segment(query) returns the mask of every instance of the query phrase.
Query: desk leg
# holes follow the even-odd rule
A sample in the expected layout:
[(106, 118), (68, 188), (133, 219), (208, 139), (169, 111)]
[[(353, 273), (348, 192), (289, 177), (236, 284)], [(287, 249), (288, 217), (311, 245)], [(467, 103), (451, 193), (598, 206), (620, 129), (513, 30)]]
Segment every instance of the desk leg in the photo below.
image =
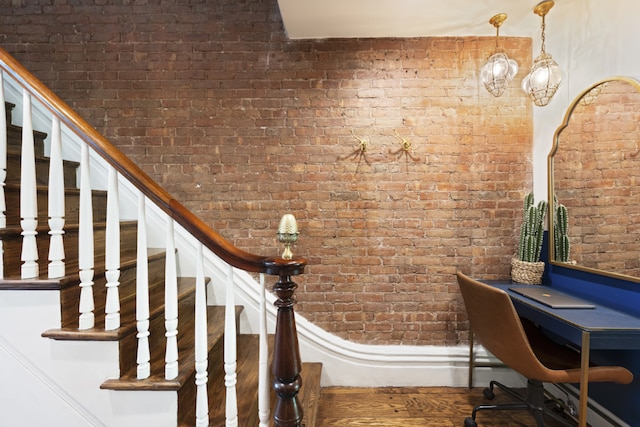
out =
[(473, 331), (470, 330), (469, 335), (469, 361), (468, 384), (468, 388), (471, 389), (473, 388), (473, 377), (475, 365), (474, 352), (474, 338)]
[(579, 427), (587, 427), (587, 410), (588, 388), (589, 357), (590, 351), (590, 332), (584, 330), (582, 333), (581, 358), (581, 371), (580, 386), (579, 409)]

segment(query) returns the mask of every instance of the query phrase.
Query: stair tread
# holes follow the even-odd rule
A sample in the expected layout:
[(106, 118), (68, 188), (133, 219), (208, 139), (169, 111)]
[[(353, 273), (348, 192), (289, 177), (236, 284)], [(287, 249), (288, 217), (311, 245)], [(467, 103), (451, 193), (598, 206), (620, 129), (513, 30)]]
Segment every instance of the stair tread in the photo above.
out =
[[(8, 226), (0, 229), (0, 237), (4, 239), (13, 235), (21, 235), (23, 229), (18, 225)], [(74, 223), (70, 224), (65, 223), (64, 227), (64, 231), (67, 232), (74, 231), (79, 229), (79, 224)], [(47, 234), (50, 229), (48, 225), (42, 224), (35, 228), (39, 234)], [(120, 227), (137, 224), (137, 220), (127, 220), (125, 221), (120, 221)], [(106, 228), (106, 222), (99, 222), (97, 221), (93, 223), (93, 229), (102, 228)]]
[[(258, 424), (257, 410), (258, 386), (259, 336), (254, 334), (240, 334), (237, 339), (236, 389), (237, 401), (238, 425), (246, 426)], [(226, 393), (224, 365), (222, 360), (216, 360), (215, 355), (209, 361), (208, 393), (209, 407), (209, 426), (216, 426), (225, 425), (225, 412), (226, 408), (224, 404)], [(181, 417), (179, 427), (195, 426), (196, 410), (195, 405), (190, 405), (180, 411)], [(222, 354), (216, 356), (222, 357)]]
[[(236, 393), (238, 397), (238, 425), (258, 425), (258, 376), (259, 336), (252, 334), (243, 334), (238, 337), (238, 345), (237, 376)], [(299, 400), (303, 410), (305, 427), (314, 427), (316, 422), (317, 405), (319, 400), (322, 363), (303, 363), (301, 372), (302, 386), (299, 396)], [(215, 402), (223, 402), (226, 394), (226, 388), (224, 384), (224, 375), (217, 375), (215, 383), (209, 376), (209, 426), (216, 427), (225, 424), (225, 405)], [(180, 427), (194, 426), (195, 420), (195, 406), (190, 406), (179, 424)], [(272, 415), (276, 401), (271, 387), (270, 400), (270, 412)], [(273, 351), (273, 336), (270, 335), (269, 367), (271, 366)], [(216, 401), (210, 398), (215, 395)]]
[[(14, 191), (20, 189), (20, 183), (10, 182), (5, 183), (5, 191)], [(65, 194), (80, 194), (80, 188), (70, 187), (64, 187)], [(104, 190), (92, 189), (91, 191), (93, 195), (106, 195), (108, 191)], [(39, 192), (48, 192), (48, 186), (44, 185), (36, 185), (36, 190)]]
[[(7, 165), (5, 183), (19, 183), (21, 179), (21, 155), (18, 153), (7, 152)], [(50, 169), (50, 158), (46, 156), (36, 154), (34, 157), (36, 177), (36, 182), (41, 185), (47, 185)], [(65, 187), (73, 188), (77, 186), (76, 177), (76, 171), (80, 164), (80, 162), (62, 159), (63, 176), (63, 180)]]
[[(67, 328), (50, 329), (42, 333), (43, 337), (60, 340), (69, 340), (84, 341), (88, 340), (105, 341), (119, 340), (124, 336), (136, 332), (135, 305), (123, 305), (121, 299), (121, 305), (126, 308), (120, 311), (120, 315), (121, 327), (115, 330), (105, 330), (104, 328), (96, 327), (89, 329)], [(156, 308), (151, 310), (149, 314), (150, 318), (163, 314), (164, 310), (164, 292), (151, 292), (153, 289), (150, 288), (150, 294), (149, 305)], [(191, 294), (195, 291), (195, 278), (183, 277), (178, 279), (178, 298), (179, 300)], [(96, 324), (99, 324), (99, 318), (103, 318), (103, 313), (96, 313)]]
[[(141, 380), (137, 379), (137, 367), (133, 367), (126, 372), (121, 374), (120, 378), (107, 380), (101, 385), (101, 389), (122, 390), (177, 390), (184, 386), (195, 370), (195, 347), (193, 335), (189, 335), (178, 333), (179, 371), (177, 378), (166, 381), (163, 374), (164, 364), (164, 354), (160, 355), (150, 362), (152, 374), (149, 378)], [(208, 337), (207, 341), (210, 348), (221, 339), (224, 333), (224, 307), (218, 306), (207, 306), (208, 318)], [(242, 307), (236, 307), (236, 317), (242, 311)]]
[[(259, 349), (259, 336), (254, 334), (244, 334), (238, 336), (237, 344), (236, 395), (241, 397), (237, 399), (238, 421), (238, 425), (257, 425), (258, 375)], [(222, 402), (226, 394), (225, 377), (224, 372), (222, 374), (209, 379), (208, 385), (210, 397), (213, 393)], [(213, 405), (213, 409), (210, 400), (209, 411), (210, 425), (215, 426), (224, 425), (225, 417), (225, 405)], [(269, 360), (269, 366), (271, 363), (271, 356)], [(271, 350), (268, 354), (272, 355)]]
[[(60, 290), (67, 286), (76, 285), (79, 279), (78, 266), (78, 259), (65, 262), (66, 271), (71, 272), (60, 278), (46, 278), (46, 271), (42, 272), (38, 278), (23, 279), (17, 276), (10, 276), (0, 280), (0, 289), (13, 290)], [(94, 279), (104, 275), (104, 259), (98, 258), (94, 264)], [(164, 256), (165, 250), (161, 248), (148, 248), (147, 255), (148, 260), (152, 260), (156, 258)], [(137, 263), (135, 257), (121, 259), (120, 268), (121, 271)]]
[[(4, 245), (5, 277), (9, 280), (21, 280), (21, 253), (23, 240), (21, 227), (11, 226), (0, 230), (0, 238)], [(79, 229), (77, 224), (72, 223), (65, 226), (63, 238), (65, 270), (68, 277), (73, 277), (72, 273), (78, 269), (79, 237)], [(127, 261), (136, 257), (137, 221), (130, 220), (121, 222), (119, 227), (121, 240), (120, 250), (121, 268), (125, 265)], [(40, 272), (38, 280), (48, 280), (50, 239), (48, 225), (45, 223), (36, 228), (37, 236), (37, 243), (38, 263)], [(93, 227), (94, 231), (94, 270), (98, 277), (104, 268), (106, 245), (106, 222), (95, 222)], [(14, 282), (13, 285), (18, 288), (26, 283)], [(7, 287), (8, 283), (0, 284), (0, 288)], [(37, 284), (32, 284), (30, 288), (37, 289)], [(61, 284), (65, 284), (63, 276)], [(50, 289), (50, 284), (45, 286)]]
[[(23, 128), (21, 126), (10, 123), (7, 123), (7, 128), (10, 129), (15, 130), (21, 133)], [(46, 139), (47, 133), (37, 130), (33, 130), (34, 135), (38, 135), (42, 137), (42, 139)]]
[[(50, 160), (50, 156), (40, 155), (37, 154), (33, 156), (36, 161), (45, 161), (49, 162)], [(62, 159), (63, 164), (67, 164), (75, 166), (79, 166), (80, 162), (72, 160)], [(10, 159), (15, 158), (20, 159), (22, 154), (18, 153), (13, 153), (9, 152), (11, 153), (7, 153), (7, 158)]]
[[(320, 390), (319, 384), (320, 382), (322, 363), (303, 363), (301, 374), (303, 385), (300, 392), (299, 400), (303, 409), (303, 427), (316, 427), (317, 408)], [(239, 379), (237, 386), (237, 395), (241, 397), (238, 402), (238, 425), (257, 425), (259, 420), (258, 414), (257, 397), (257, 380), (247, 384), (241, 384)], [(210, 407), (216, 405), (212, 412), (210, 408), (209, 419), (209, 427), (217, 427), (225, 424), (225, 405), (214, 402), (209, 401)], [(195, 425), (195, 407), (190, 408), (183, 421), (179, 423), (179, 427), (190, 427)], [(275, 404), (276, 403), (272, 391), (270, 405), (270, 416), (272, 416)], [(313, 388), (312, 391), (304, 391), (308, 384), (318, 384), (317, 389)], [(224, 402), (225, 390), (220, 394), (216, 394), (219, 398), (217, 402)], [(252, 396), (254, 399), (248, 399), (247, 396)], [(192, 419), (194, 422), (188, 422)], [(269, 424), (273, 425), (273, 421)]]

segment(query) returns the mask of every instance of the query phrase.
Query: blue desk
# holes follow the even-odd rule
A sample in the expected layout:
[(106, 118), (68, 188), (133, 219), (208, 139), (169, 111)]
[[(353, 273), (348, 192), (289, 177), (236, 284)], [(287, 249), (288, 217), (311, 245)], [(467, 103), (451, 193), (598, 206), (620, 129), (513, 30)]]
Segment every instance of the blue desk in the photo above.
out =
[(507, 288), (516, 284), (509, 282), (496, 282), (486, 281), (491, 285), (504, 290), (509, 294), (519, 315), (532, 321), (566, 340), (580, 349), (582, 374), (580, 382), (579, 426), (586, 427), (587, 400), (588, 390), (588, 368), (591, 349), (626, 350), (640, 350), (640, 318), (600, 305), (594, 301), (595, 308), (583, 309), (567, 308), (555, 309), (513, 292)]

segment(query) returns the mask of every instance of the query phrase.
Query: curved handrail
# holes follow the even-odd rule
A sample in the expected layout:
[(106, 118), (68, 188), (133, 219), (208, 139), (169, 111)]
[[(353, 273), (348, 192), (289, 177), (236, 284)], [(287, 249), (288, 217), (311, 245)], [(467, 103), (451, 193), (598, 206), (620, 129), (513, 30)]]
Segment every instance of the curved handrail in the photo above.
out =
[(301, 258), (289, 261), (278, 258), (261, 256), (244, 251), (236, 247), (212, 229), (168, 193), (126, 156), (83, 119), (79, 115), (9, 54), (0, 47), (0, 58), (8, 67), (7, 72), (23, 86), (35, 88), (34, 93), (50, 109), (60, 113), (60, 119), (79, 136), (120, 174), (127, 179), (139, 190), (170, 217), (191, 233), (209, 249), (226, 262), (235, 267), (249, 272), (253, 272), (279, 275), (282, 271), (288, 271), (292, 274), (300, 274), (306, 264), (306, 260)]

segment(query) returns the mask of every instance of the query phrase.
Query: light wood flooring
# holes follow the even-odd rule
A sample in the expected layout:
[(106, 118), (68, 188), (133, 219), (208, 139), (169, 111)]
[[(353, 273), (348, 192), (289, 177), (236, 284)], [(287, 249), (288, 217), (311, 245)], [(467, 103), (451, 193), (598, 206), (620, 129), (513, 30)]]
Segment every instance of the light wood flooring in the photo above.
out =
[[(496, 389), (496, 398), (492, 401), (487, 401), (482, 394), (482, 386), (473, 389), (463, 388), (432, 387), (384, 388), (357, 388), (327, 387), (321, 389), (316, 423), (316, 427), (409, 427), (417, 426), (425, 427), (463, 427), (465, 418), (471, 415), (473, 407), (480, 404), (494, 402), (499, 403), (513, 400)], [(506, 426), (523, 427), (535, 427), (535, 422), (528, 412), (520, 410), (510, 411), (479, 411), (476, 420), (479, 427), (502, 427)], [(558, 423), (546, 417), (547, 427), (557, 427)]]

